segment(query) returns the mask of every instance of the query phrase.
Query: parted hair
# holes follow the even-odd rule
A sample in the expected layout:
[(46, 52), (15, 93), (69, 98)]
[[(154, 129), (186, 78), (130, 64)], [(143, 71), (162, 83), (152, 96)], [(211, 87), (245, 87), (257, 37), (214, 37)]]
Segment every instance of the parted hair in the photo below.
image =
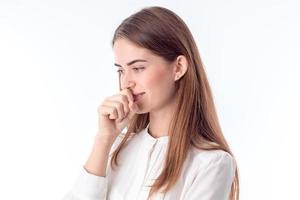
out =
[[(167, 192), (175, 185), (181, 173), (185, 159), (191, 147), (195, 147), (202, 150), (223, 150), (234, 156), (222, 132), (216, 111), (211, 90), (199, 52), (191, 32), (183, 20), (171, 10), (161, 7), (156, 6), (143, 8), (122, 21), (115, 31), (112, 41), (112, 45), (120, 38), (127, 39), (137, 45), (147, 49), (169, 62), (173, 62), (180, 55), (184, 55), (188, 62), (188, 68), (185, 74), (180, 79), (175, 82), (176, 86), (176, 98), (177, 106), (171, 122), (169, 125), (169, 141), (163, 169), (160, 174), (151, 187), (148, 198), (158, 191)], [(123, 139), (113, 153), (110, 162), (113, 169), (118, 165), (117, 157), (132, 133), (137, 133), (146, 128), (149, 122), (149, 113), (143, 114), (136, 114), (130, 121)], [(239, 200), (239, 173), (237, 167), (235, 172), (235, 176), (232, 184), (229, 199), (234, 200)]]

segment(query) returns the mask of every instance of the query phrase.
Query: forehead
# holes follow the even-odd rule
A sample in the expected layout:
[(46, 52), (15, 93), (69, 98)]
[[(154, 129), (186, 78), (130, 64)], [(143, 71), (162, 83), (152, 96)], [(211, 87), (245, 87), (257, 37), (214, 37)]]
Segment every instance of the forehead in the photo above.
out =
[(116, 64), (117, 63), (123, 64), (129, 61), (136, 59), (142, 59), (151, 60), (156, 56), (147, 49), (142, 47), (138, 46), (130, 41), (126, 39), (117, 39), (114, 44), (113, 49), (113, 51)]

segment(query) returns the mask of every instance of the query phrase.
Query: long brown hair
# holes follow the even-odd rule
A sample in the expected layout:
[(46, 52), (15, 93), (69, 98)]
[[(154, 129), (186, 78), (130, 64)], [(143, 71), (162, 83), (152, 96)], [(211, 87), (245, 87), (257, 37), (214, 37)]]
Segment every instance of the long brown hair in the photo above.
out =
[[(189, 29), (182, 19), (172, 11), (162, 7), (147, 7), (123, 20), (115, 31), (112, 42), (112, 46), (118, 38), (123, 38), (127, 39), (141, 47), (146, 48), (155, 54), (162, 57), (167, 61), (172, 62), (180, 55), (184, 55), (187, 59), (188, 63), (188, 69), (183, 77), (175, 82), (176, 88), (177, 107), (173, 118), (169, 126), (169, 143), (163, 170), (152, 186), (148, 198), (162, 189), (164, 193), (170, 190), (176, 183), (182, 170), (184, 162), (190, 148), (193, 146), (199, 149), (208, 150), (223, 150), (229, 153), (234, 158), (229, 146), (224, 137), (219, 123), (213, 99), (213, 97), (205, 71), (197, 46)], [(114, 165), (118, 166), (117, 158), (122, 148), (125, 144), (131, 133), (138, 133), (148, 125), (149, 121), (149, 113), (134, 115), (128, 126), (126, 134), (119, 145), (113, 153), (110, 164), (114, 169)], [(239, 177), (238, 168), (236, 168), (234, 180), (231, 186), (230, 200), (239, 200)]]

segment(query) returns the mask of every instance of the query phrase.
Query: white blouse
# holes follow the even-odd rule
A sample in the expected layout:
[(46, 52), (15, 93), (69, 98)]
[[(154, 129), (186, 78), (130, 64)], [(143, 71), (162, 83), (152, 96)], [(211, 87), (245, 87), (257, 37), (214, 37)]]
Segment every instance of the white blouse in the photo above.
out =
[[(121, 151), (118, 158), (118, 166), (114, 172), (110, 166), (110, 159), (108, 163), (106, 177), (98, 176), (88, 173), (83, 167), (71, 190), (64, 196), (62, 200), (146, 200), (150, 189), (147, 185), (154, 183), (153, 179), (157, 178), (163, 168), (164, 158), (166, 154), (169, 136), (165, 136), (157, 138), (152, 137), (148, 131), (148, 125), (145, 129), (129, 138), (130, 141)], [(164, 195), (160, 193), (153, 196), (150, 200), (227, 200), (229, 196), (231, 185), (235, 176), (236, 164), (234, 158), (227, 152), (220, 150), (206, 151), (197, 149), (192, 147), (183, 166), (183, 170), (179, 179), (174, 187)], [(110, 155), (122, 140), (123, 133), (121, 133), (112, 146)]]

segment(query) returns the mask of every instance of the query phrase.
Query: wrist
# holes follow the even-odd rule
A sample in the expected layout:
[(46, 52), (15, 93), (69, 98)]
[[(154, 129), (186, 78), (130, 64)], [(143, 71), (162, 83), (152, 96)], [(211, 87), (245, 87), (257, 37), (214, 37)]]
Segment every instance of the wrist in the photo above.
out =
[(96, 143), (100, 143), (104, 145), (112, 145), (115, 140), (115, 139), (111, 137), (106, 137), (102, 135), (104, 134), (97, 133), (94, 138), (94, 139)]

